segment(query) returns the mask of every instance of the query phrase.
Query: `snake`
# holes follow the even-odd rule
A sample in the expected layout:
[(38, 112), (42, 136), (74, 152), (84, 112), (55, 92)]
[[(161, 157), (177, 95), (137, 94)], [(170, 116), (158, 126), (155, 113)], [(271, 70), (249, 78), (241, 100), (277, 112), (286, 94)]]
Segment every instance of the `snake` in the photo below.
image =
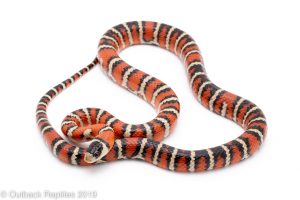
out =
[[(187, 33), (175, 27), (162, 23), (147, 21), (132, 21), (117, 25), (105, 32), (98, 45), (98, 52), (96, 58), (88, 65), (70, 77), (51, 89), (40, 99), (36, 111), (36, 117), (38, 128), (48, 147), (59, 160), (72, 165), (87, 166), (118, 160), (132, 159), (145, 161), (161, 168), (177, 172), (199, 172), (223, 168), (241, 161), (251, 156), (258, 150), (265, 140), (267, 129), (266, 119), (261, 109), (250, 101), (223, 89), (214, 84), (208, 77), (200, 50), (194, 39)], [(234, 139), (218, 146), (199, 150), (185, 150), (162, 143), (162, 140), (172, 133), (180, 112), (180, 105), (178, 97), (170, 87), (160, 80), (126, 63), (119, 55), (122, 50), (130, 46), (142, 44), (157, 46), (175, 54), (181, 59), (186, 70), (190, 86), (195, 97), (203, 106), (212, 112), (234, 122), (243, 129), (243, 133)], [(49, 103), (59, 94), (92, 70), (96, 66), (100, 66), (105, 74), (115, 83), (141, 98), (152, 106), (157, 112), (156, 117), (150, 121), (139, 124), (129, 124), (122, 121), (106, 110), (88, 107), (72, 112), (65, 117), (61, 125), (62, 135), (57, 132), (48, 119), (47, 110)], [(88, 144), (84, 147), (82, 143)]]

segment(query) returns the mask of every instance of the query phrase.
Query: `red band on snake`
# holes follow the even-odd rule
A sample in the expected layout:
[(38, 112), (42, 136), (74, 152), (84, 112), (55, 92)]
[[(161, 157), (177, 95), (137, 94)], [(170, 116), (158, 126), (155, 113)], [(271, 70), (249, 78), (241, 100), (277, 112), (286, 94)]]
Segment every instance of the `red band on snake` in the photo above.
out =
[[(138, 22), (134, 21), (117, 25), (106, 32), (101, 39), (98, 48), (98, 55), (92, 63), (47, 92), (38, 103), (36, 115), (38, 126), (48, 146), (56, 157), (64, 162), (75, 165), (85, 166), (123, 159), (134, 159), (143, 160), (162, 168), (180, 172), (197, 172), (221, 168), (242, 161), (255, 153), (264, 141), (267, 128), (265, 116), (259, 107), (250, 101), (222, 89), (214, 84), (207, 76), (204, 68), (203, 59), (197, 45), (191, 36), (179, 29), (162, 23), (144, 21)], [(210, 111), (233, 121), (243, 128), (244, 132), (236, 139), (215, 147), (199, 150), (182, 150), (160, 142), (171, 133), (180, 111), (180, 104), (174, 91), (167, 85), (158, 79), (135, 68), (124, 61), (119, 56), (119, 52), (125, 48), (139, 44), (147, 44), (161, 47), (175, 54), (182, 59), (185, 66), (193, 93), (200, 103)], [(62, 133), (71, 140), (77, 142), (90, 141), (88, 148), (83, 148), (62, 138), (49, 122), (47, 115), (47, 107), (51, 100), (99, 64), (107, 75), (114, 82), (140, 97), (153, 106), (157, 111), (157, 115), (153, 120), (140, 124), (126, 124), (105, 110), (94, 108), (79, 109), (66, 116), (62, 123)]]

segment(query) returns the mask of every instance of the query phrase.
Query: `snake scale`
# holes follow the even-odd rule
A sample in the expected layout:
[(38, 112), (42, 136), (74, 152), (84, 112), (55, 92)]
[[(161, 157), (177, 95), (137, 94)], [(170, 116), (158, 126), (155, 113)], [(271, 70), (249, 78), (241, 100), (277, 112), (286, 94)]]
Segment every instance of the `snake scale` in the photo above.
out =
[[(117, 25), (106, 32), (101, 39), (98, 46), (98, 53), (93, 62), (47, 92), (40, 100), (37, 107), (36, 116), (38, 126), (47, 145), (56, 157), (64, 162), (74, 165), (85, 166), (123, 159), (134, 159), (143, 160), (165, 169), (180, 172), (197, 172), (221, 168), (242, 161), (255, 153), (263, 142), (266, 136), (267, 126), (265, 117), (261, 109), (248, 100), (224, 90), (214, 84), (207, 76), (199, 49), (192, 37), (180, 29), (161, 23), (145, 21), (134, 21)], [(148, 44), (161, 47), (177, 55), (184, 63), (192, 90), (195, 96), (201, 104), (212, 112), (231, 120), (243, 128), (244, 132), (240, 136), (233, 140), (216, 147), (199, 150), (182, 150), (160, 142), (171, 133), (180, 111), (180, 104), (174, 91), (167, 85), (156, 78), (133, 67), (119, 57), (119, 52), (125, 48), (139, 44)], [(51, 100), (91, 70), (99, 64), (107, 76), (116, 83), (150, 103), (157, 111), (157, 116), (150, 121), (142, 124), (126, 124), (105, 110), (94, 108), (79, 109), (66, 116), (62, 123), (62, 131), (69, 141), (60, 136), (50, 123), (47, 116), (47, 108)], [(84, 148), (79, 146), (76, 142), (83, 142), (89, 141), (88, 147)]]

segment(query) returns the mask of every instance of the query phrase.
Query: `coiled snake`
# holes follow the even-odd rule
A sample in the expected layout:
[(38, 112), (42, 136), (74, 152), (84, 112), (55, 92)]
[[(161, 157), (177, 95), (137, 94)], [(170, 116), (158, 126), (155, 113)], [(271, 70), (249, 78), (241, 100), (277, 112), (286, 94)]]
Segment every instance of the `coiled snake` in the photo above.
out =
[[(226, 91), (213, 84), (207, 76), (204, 67), (203, 60), (198, 47), (194, 40), (186, 33), (174, 27), (162, 23), (143, 21), (138, 22), (134, 21), (117, 25), (106, 32), (99, 42), (97, 58), (89, 65), (47, 92), (38, 103), (36, 115), (38, 126), (48, 146), (56, 157), (67, 163), (84, 166), (122, 159), (137, 159), (146, 161), (162, 168), (180, 172), (196, 172), (221, 168), (236, 163), (253, 155), (263, 142), (266, 136), (267, 125), (263, 112), (253, 103), (243, 98)], [(183, 150), (164, 144), (160, 142), (172, 132), (180, 110), (180, 104), (174, 91), (167, 85), (161, 81), (131, 66), (121, 59), (118, 54), (121, 50), (129, 46), (138, 44), (148, 44), (161, 47), (172, 52), (181, 58), (186, 68), (192, 90), (195, 96), (204, 107), (215, 113), (235, 122), (244, 129), (242, 135), (231, 141), (216, 147), (200, 150)], [(116, 83), (150, 103), (158, 112), (157, 116), (152, 120), (143, 124), (128, 124), (121, 121), (105, 110), (94, 108), (79, 109), (66, 116), (62, 123), (62, 131), (66, 137), (74, 141), (91, 141), (86, 149), (69, 142), (60, 136), (51, 125), (47, 116), (47, 106), (56, 96), (83, 76), (98, 64), (102, 67), (103, 71)]]

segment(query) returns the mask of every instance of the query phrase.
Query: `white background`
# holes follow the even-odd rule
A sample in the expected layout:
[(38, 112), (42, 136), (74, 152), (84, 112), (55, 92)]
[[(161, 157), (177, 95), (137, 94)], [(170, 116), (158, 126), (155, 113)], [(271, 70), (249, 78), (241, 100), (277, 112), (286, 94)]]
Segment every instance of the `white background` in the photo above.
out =
[[(12, 1), (0, 2), (0, 76), (1, 102), (0, 107), (1, 155), (0, 190), (35, 191), (68, 191), (89, 190), (98, 191), (98, 199), (197, 199), (262, 199), (276, 197), (283, 199), (299, 199), (298, 184), (295, 180), (300, 180), (299, 151), (300, 142), (299, 119), (299, 106), (300, 30), (299, 26), (300, 8), (297, 1), (184, 1), (84, 1)], [(179, 28), (190, 34), (198, 43), (202, 52), (209, 77), (218, 85), (225, 89), (249, 99), (262, 108), (268, 120), (268, 136), (262, 148), (251, 158), (237, 165), (208, 173), (188, 174), (170, 172), (140, 161), (121, 161), (90, 167), (77, 167), (66, 165), (53, 156), (45, 145), (35, 123), (35, 110), (39, 99), (46, 91), (91, 62), (96, 54), (98, 41), (103, 33), (113, 26), (123, 22), (134, 20), (149, 20), (163, 22)], [(189, 87), (184, 68), (177, 57), (162, 49), (146, 46), (136, 46), (125, 50), (120, 56), (130, 64), (162, 80), (173, 88), (181, 101), (181, 113), (175, 132), (163, 142), (170, 145), (186, 149), (200, 149), (215, 146), (237, 137), (242, 131), (238, 126), (206, 110), (195, 100)], [(100, 67), (96, 68), (54, 101), (49, 108), (49, 119), (58, 131), (61, 121), (68, 112), (84, 107), (99, 107), (107, 110), (120, 119), (130, 123), (139, 123), (151, 120), (155, 115), (154, 109), (139, 98), (116, 85), (101, 72)]]

